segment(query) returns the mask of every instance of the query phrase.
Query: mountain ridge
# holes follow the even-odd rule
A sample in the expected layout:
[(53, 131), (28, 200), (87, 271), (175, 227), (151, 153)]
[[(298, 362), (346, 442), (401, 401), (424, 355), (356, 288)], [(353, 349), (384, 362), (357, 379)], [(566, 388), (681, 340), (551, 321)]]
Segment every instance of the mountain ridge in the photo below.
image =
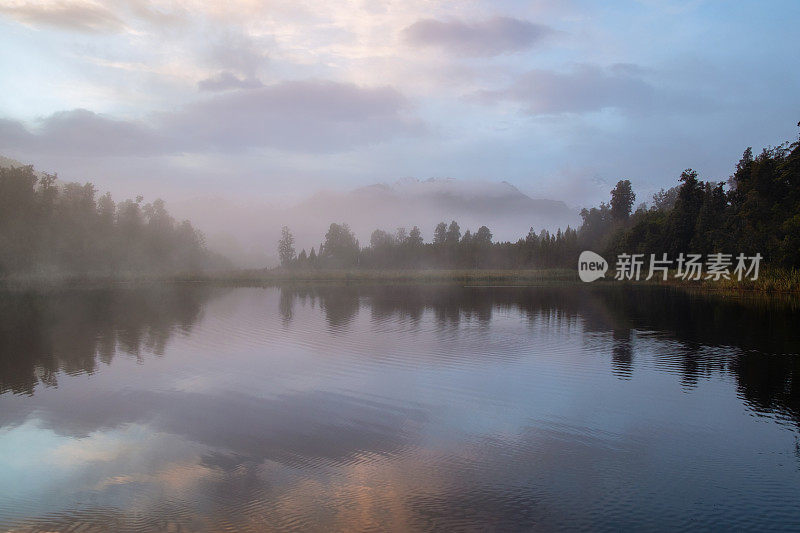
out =
[[(577, 210), (570, 208), (564, 201), (530, 197), (507, 181), (458, 180), (453, 178), (431, 178), (424, 180), (413, 178), (404, 178), (391, 184), (383, 182), (374, 183), (343, 192), (321, 191), (295, 205), (292, 209), (315, 208), (337, 206), (347, 212), (348, 203), (370, 201), (374, 203), (370, 209), (375, 210), (375, 203), (387, 202), (404, 202), (407, 209), (412, 206), (439, 209), (448, 216), (460, 216), (462, 211), (485, 214), (491, 218), (498, 216), (498, 210), (505, 214), (510, 210), (520, 215), (528, 214), (537, 222), (546, 224), (542, 227), (548, 229), (553, 221), (542, 219), (556, 217), (555, 225), (565, 226), (564, 222), (574, 227), (577, 220)], [(381, 208), (392, 210), (394, 206), (381, 206)]]

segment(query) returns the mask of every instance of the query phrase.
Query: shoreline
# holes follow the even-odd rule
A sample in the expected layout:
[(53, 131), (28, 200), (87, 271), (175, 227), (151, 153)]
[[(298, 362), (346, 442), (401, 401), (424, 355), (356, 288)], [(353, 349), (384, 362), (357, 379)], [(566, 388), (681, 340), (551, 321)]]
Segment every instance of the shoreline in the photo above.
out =
[(559, 284), (587, 286), (657, 286), (711, 293), (738, 294), (800, 294), (800, 270), (765, 269), (757, 280), (684, 281), (671, 278), (666, 281), (660, 280), (618, 281), (607, 277), (588, 284), (580, 281), (576, 270), (567, 269), (511, 270), (463, 270), (441, 269), (419, 270), (311, 270), (289, 271), (280, 269), (262, 270), (249, 269), (212, 272), (199, 272), (168, 274), (122, 274), (113, 276), (103, 275), (19, 276), (0, 279), (0, 290), (91, 288), (161, 284), (187, 284), (191, 283), (228, 286), (267, 286), (293, 284), (389, 284), (409, 285), (414, 284), (481, 286), (486, 287), (521, 287)]

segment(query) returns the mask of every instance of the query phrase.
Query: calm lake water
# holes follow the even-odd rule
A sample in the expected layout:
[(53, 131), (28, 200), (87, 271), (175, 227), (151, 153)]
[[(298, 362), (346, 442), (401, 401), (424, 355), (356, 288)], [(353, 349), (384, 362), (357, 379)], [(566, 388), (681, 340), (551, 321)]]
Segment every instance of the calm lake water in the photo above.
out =
[(795, 302), (699, 296), (657, 288), (549, 287), (533, 288), (359, 287), (322, 286), (301, 288), (226, 288), (186, 287), (0, 294), (0, 530), (28, 531), (405, 530), (641, 530), (712, 529), (787, 530), (800, 528), (800, 309)]

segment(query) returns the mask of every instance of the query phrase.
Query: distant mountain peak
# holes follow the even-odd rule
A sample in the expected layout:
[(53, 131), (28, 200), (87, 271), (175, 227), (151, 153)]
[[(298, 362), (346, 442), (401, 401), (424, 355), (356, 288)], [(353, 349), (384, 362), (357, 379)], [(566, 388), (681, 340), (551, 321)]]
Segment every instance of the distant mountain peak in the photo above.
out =
[(431, 197), (429, 198), (448, 196), (459, 197), (471, 199), (514, 197), (518, 199), (531, 199), (516, 187), (506, 181), (498, 182), (483, 180), (462, 180), (449, 177), (433, 177), (421, 180), (417, 178), (406, 177), (386, 186), (400, 196), (421, 197)]

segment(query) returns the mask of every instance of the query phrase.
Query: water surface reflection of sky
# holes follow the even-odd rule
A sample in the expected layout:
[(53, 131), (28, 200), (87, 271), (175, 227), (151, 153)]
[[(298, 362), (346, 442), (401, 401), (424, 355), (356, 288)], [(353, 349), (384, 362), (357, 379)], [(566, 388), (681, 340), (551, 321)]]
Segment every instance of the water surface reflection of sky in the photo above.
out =
[(797, 308), (793, 302), (717, 300), (661, 290), (625, 293), (569, 287), (515, 289), (311, 287), (68, 292), (45, 295), (14, 293), (2, 299), (0, 341), (0, 527), (39, 530), (82, 526), (92, 529), (370, 529), (481, 529), (574, 528), (600, 530), (716, 526), (735, 528), (789, 528), (800, 519), (800, 482)]

